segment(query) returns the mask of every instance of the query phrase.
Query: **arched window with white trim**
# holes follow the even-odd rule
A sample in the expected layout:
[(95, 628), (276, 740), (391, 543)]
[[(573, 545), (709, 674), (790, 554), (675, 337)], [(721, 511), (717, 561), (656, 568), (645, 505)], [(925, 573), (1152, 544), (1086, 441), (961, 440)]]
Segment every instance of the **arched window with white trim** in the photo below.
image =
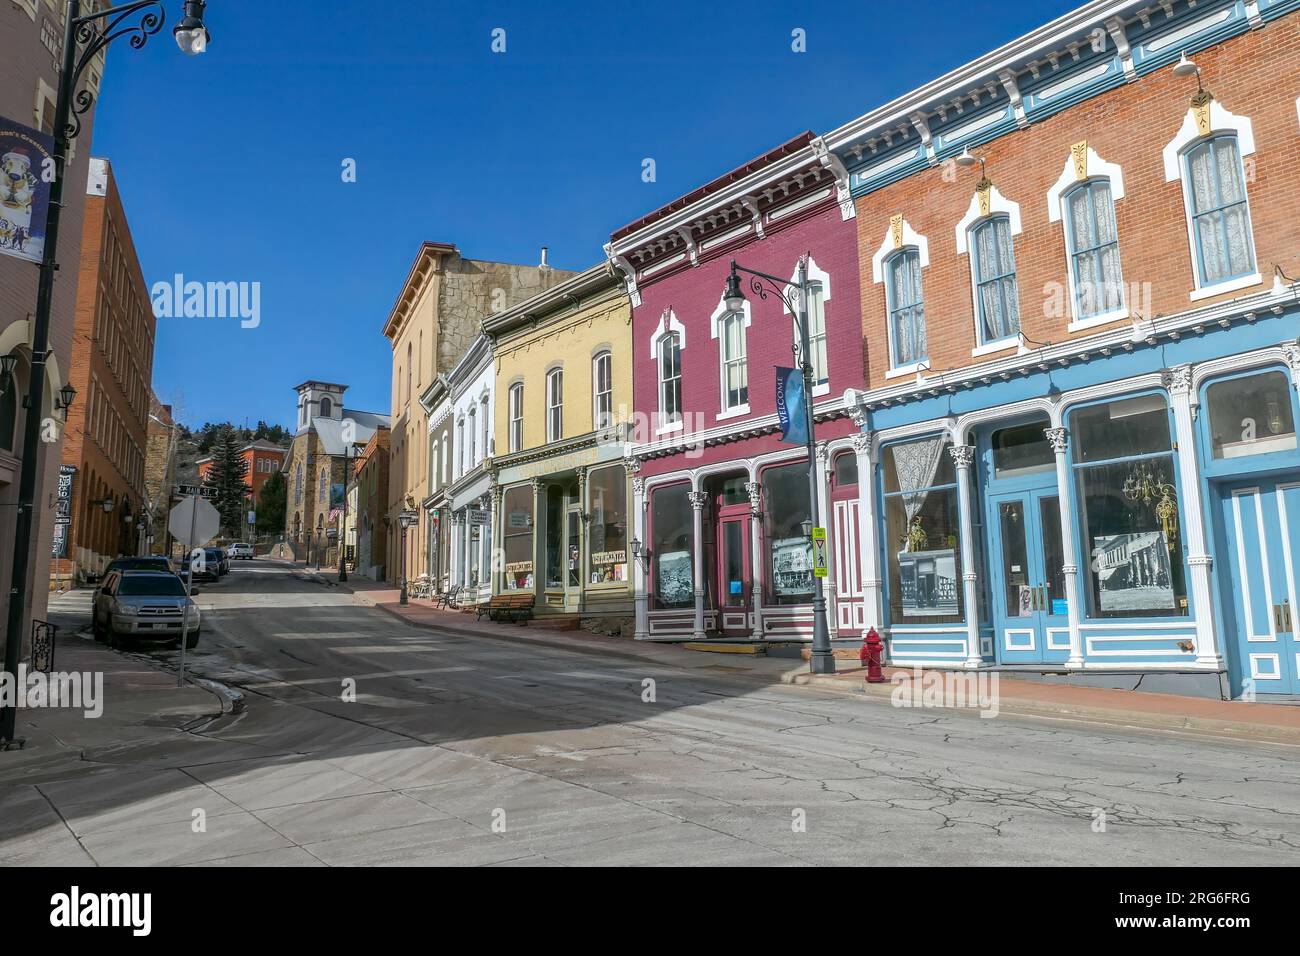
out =
[(891, 255), (885, 261), (887, 307), (889, 311), (889, 332), (892, 352), (891, 367), (896, 368), (913, 365), (928, 358), (928, 349), (923, 291), (921, 276), (922, 264), (918, 247), (904, 247)]
[(1236, 134), (1218, 134), (1200, 142), (1185, 152), (1185, 173), (1199, 285), (1210, 286), (1249, 276), (1257, 272), (1243, 166)]
[(972, 268), (974, 273), (978, 340), (980, 346), (1003, 342), (1019, 334), (1020, 322), (1015, 256), (1009, 217), (1000, 215), (986, 218), (971, 229)]
[(521, 450), (523, 442), (523, 409), (524, 387), (523, 382), (517, 382), (510, 386), (508, 402), (509, 422), (509, 451), (514, 452)]
[(825, 291), (822, 282), (811, 282), (808, 288), (807, 301), (808, 330), (810, 345), (810, 357), (813, 368), (813, 385), (823, 385), (829, 381), (828, 370), (826, 315), (825, 314)]
[(676, 424), (682, 421), (681, 336), (674, 331), (662, 336), (658, 344), (659, 397), (660, 427)]
[(722, 408), (725, 413), (748, 405), (747, 352), (744, 316), (743, 312), (729, 312), (720, 321), (720, 368)]
[(1088, 321), (1122, 309), (1124, 301), (1122, 269), (1119, 253), (1114, 204), (1110, 180), (1102, 178), (1084, 182), (1072, 188), (1063, 198), (1076, 321)]
[(612, 423), (612, 357), (610, 351), (602, 351), (594, 357), (592, 374), (593, 384), (593, 421), (596, 430), (603, 430)]
[(563, 368), (551, 369), (547, 376), (547, 441), (559, 441), (563, 436)]

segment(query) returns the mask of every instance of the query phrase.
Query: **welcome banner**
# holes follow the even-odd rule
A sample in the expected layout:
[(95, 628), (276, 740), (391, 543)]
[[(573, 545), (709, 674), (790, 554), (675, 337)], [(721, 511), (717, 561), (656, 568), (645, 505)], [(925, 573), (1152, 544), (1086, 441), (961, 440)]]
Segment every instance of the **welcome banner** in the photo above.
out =
[(801, 370), (792, 368), (776, 367), (776, 400), (778, 416), (782, 430), (781, 441), (794, 444), (806, 444), (808, 440), (803, 377)]

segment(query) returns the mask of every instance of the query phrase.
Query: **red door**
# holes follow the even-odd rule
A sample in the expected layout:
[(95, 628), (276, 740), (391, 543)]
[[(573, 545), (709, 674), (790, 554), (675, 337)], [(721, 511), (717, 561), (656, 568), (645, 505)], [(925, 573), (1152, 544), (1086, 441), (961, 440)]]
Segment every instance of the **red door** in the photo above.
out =
[(750, 551), (750, 516), (747, 510), (739, 514), (720, 514), (716, 541), (719, 627), (725, 637), (745, 637), (751, 634), (752, 586), (752, 569)]

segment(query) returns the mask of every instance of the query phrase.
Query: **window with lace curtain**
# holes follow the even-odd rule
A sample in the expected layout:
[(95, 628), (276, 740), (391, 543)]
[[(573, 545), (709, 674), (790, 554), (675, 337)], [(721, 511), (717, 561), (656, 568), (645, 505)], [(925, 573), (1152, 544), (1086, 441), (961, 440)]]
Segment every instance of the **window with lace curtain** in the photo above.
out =
[(887, 293), (892, 351), (892, 366), (897, 368), (924, 361), (928, 355), (923, 294), (921, 280), (921, 262), (918, 248), (911, 247), (900, 250), (887, 260)]
[(1074, 290), (1076, 320), (1082, 321), (1122, 309), (1124, 301), (1122, 271), (1119, 255), (1113, 196), (1109, 179), (1098, 179), (1083, 183), (1070, 191), (1064, 198), (1067, 221), (1067, 238)]
[(1256, 267), (1242, 163), (1237, 135), (1218, 135), (1197, 144), (1185, 153), (1185, 169), (1199, 286), (1210, 286), (1252, 274)]
[(973, 267), (975, 275), (979, 344), (983, 345), (1003, 341), (1018, 335), (1020, 326), (1015, 258), (1009, 217), (997, 216), (985, 220), (974, 227), (972, 234)]

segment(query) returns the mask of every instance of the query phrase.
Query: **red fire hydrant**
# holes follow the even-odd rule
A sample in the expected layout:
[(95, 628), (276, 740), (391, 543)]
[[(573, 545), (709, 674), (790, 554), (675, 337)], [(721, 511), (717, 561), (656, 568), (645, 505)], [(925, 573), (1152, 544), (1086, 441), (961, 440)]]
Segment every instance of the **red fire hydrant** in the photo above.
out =
[(862, 664), (867, 670), (866, 683), (882, 683), (886, 681), (882, 668), (883, 644), (876, 629), (872, 627), (867, 634), (860, 652), (860, 659)]

